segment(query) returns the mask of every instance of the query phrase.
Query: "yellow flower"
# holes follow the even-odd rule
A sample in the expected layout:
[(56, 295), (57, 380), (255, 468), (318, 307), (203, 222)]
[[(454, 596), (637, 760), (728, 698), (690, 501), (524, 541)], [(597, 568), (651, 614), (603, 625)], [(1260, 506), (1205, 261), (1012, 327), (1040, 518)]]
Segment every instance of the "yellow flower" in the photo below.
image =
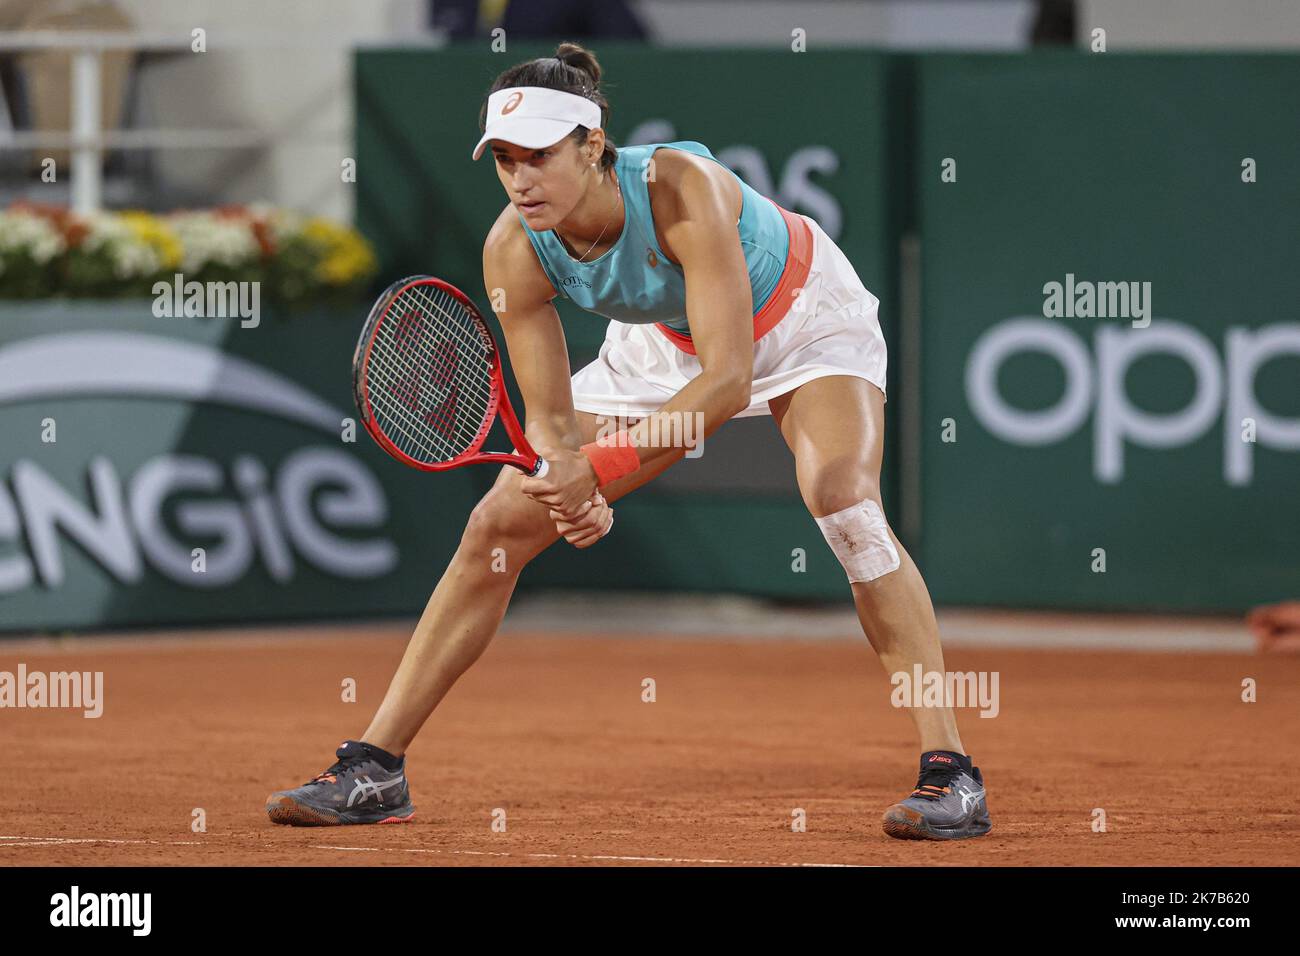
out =
[(303, 227), (302, 235), (321, 250), (322, 256), (316, 270), (318, 278), (330, 285), (346, 285), (372, 274), (377, 268), (377, 262), (369, 243), (353, 228), (317, 217), (308, 220)]
[(182, 257), (182, 246), (176, 234), (165, 221), (146, 212), (140, 211), (125, 211), (118, 214), (119, 218), (131, 231), (137, 240), (152, 247), (158, 256), (164, 270), (173, 270), (180, 264)]

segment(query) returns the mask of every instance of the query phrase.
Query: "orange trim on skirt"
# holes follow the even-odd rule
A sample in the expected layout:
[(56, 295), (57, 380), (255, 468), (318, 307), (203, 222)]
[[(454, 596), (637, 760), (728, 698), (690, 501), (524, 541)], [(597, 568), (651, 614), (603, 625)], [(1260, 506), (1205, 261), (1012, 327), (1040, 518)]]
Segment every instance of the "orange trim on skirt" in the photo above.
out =
[[(754, 318), (754, 338), (755, 342), (777, 325), (784, 316), (788, 314), (792, 305), (795, 291), (805, 285), (810, 271), (813, 253), (813, 236), (810, 228), (804, 219), (773, 202), (785, 221), (790, 236), (789, 249), (784, 269), (775, 288)], [(654, 325), (678, 348), (691, 355), (697, 354), (691, 337), (671, 328), (662, 322)]]

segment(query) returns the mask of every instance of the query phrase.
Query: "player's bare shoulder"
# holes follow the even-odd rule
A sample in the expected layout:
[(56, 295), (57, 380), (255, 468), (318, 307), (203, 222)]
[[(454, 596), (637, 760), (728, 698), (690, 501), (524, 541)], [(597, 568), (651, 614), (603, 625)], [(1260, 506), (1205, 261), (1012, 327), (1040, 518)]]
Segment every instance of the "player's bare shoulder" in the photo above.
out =
[(495, 287), (506, 290), (507, 301), (514, 300), (526, 309), (548, 302), (558, 294), (552, 285), (543, 268), (513, 205), (508, 203), (486, 236), (483, 249), (483, 272), (486, 291), (491, 298)]
[(743, 199), (739, 186), (731, 173), (717, 162), (684, 150), (660, 147), (654, 151), (651, 162), (652, 175), (648, 184), (653, 209), (658, 220), (661, 205), (664, 213), (675, 219), (684, 218), (683, 213), (692, 196), (697, 196), (702, 189), (715, 195), (734, 209), (736, 220), (740, 215)]
[(671, 235), (677, 225), (693, 218), (698, 219), (706, 207), (721, 221), (739, 222), (743, 207), (743, 195), (733, 174), (719, 164), (705, 157), (681, 150), (661, 147), (655, 150), (650, 168), (652, 172), (647, 185), (656, 232), (661, 247), (672, 261), (681, 263), (671, 244)]

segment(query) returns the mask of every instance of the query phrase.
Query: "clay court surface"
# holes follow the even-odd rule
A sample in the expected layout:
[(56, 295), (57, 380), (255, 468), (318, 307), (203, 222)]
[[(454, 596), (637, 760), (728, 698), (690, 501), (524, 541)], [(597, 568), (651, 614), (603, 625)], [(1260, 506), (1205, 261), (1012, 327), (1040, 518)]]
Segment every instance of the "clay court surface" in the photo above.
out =
[[(228, 631), (18, 643), (0, 643), (0, 670), (104, 671), (104, 715), (88, 720), (78, 711), (0, 710), (6, 765), (0, 815), (0, 865), (878, 865), (1300, 865), (1300, 794), (1286, 781), (1300, 760), (1300, 659), (1243, 654), (949, 647), (948, 669), (999, 671), (1001, 708), (994, 720), (959, 712), (964, 742), (985, 774), (994, 829), (986, 838), (943, 844), (894, 841), (879, 830), (880, 813), (914, 785), (918, 752), (907, 715), (889, 705), (890, 684), (865, 640), (745, 640), (512, 632), (500, 635), (445, 700), (408, 753), (416, 822), (402, 826), (301, 829), (272, 826), (262, 811), (268, 793), (302, 783), (331, 764), (339, 741), (363, 732), (404, 649), (406, 623), (350, 628)], [(1258, 702), (1241, 702), (1242, 679), (1257, 680)], [(793, 809), (807, 811), (807, 833), (790, 832)], [(358, 702), (341, 702), (342, 681), (356, 679)], [(642, 680), (656, 680), (657, 702), (641, 702)], [(1093, 808), (1105, 810), (1108, 833), (1092, 832)], [(206, 812), (207, 832), (191, 832), (193, 809)], [(495, 808), (506, 811), (506, 833), (490, 828)]]

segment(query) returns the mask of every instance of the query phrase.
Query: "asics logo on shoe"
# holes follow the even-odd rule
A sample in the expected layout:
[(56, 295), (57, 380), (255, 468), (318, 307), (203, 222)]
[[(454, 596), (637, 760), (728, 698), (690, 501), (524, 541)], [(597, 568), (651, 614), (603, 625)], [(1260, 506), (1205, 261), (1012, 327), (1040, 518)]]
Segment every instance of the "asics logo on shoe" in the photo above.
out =
[(927, 762), (941, 762), (950, 764), (954, 762), (952, 758), (945, 756), (936, 754), (931, 756)]
[(380, 783), (373, 782), (369, 776), (361, 776), (356, 779), (354, 789), (349, 795), (346, 806), (350, 808), (359, 800), (363, 802), (371, 797), (382, 803), (382, 795), (385, 790), (398, 786), (402, 783), (402, 777)]
[(961, 795), (962, 809), (963, 814), (969, 812), (971, 808), (976, 807), (984, 798), (985, 790), (972, 791), (965, 788), (959, 787), (957, 792)]

